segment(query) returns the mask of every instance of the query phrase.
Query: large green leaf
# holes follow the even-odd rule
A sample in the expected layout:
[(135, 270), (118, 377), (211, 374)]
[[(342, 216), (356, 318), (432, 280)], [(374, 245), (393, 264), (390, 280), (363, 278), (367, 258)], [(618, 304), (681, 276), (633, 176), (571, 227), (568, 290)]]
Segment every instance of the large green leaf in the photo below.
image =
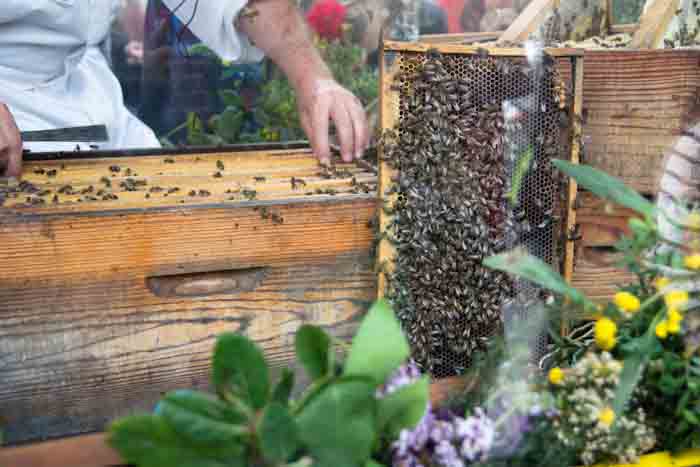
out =
[(428, 377), (425, 377), (415, 383), (401, 388), (378, 401), (378, 433), (386, 433), (394, 439), (398, 438), (400, 432), (404, 429), (410, 429), (415, 427), (425, 414), (429, 398), (429, 390), (430, 386)]
[(237, 141), (242, 127), (245, 115), (239, 108), (233, 107), (227, 107), (222, 114), (220, 114), (216, 120), (216, 129), (217, 135), (223, 138), (230, 143)]
[(389, 306), (383, 301), (378, 301), (370, 309), (353, 340), (351, 349), (345, 364), (344, 374), (350, 376), (370, 376), (378, 386), (383, 384), (390, 375), (396, 369), (409, 357), (410, 351), (409, 346), (403, 333), (400, 324)]
[(511, 189), (507, 196), (508, 196), (512, 204), (516, 205), (518, 201), (518, 197), (526, 174), (532, 160), (534, 153), (531, 147), (527, 147), (529, 148), (522, 154), (517, 163), (512, 178)]
[(207, 394), (194, 391), (183, 390), (170, 393), (159, 403), (155, 413), (160, 416), (181, 435), (195, 443), (214, 444), (230, 443), (239, 441), (247, 435), (246, 417), (238, 412), (231, 406)]
[(312, 379), (318, 379), (323, 377), (332, 371), (334, 359), (331, 347), (331, 339), (321, 328), (309, 325), (304, 325), (297, 332), (295, 341), (296, 355)]
[(575, 179), (580, 186), (604, 199), (608, 200), (629, 208), (650, 218), (655, 216), (655, 206), (634, 190), (628, 187), (620, 180), (590, 166), (574, 164), (561, 160), (552, 160), (555, 167), (567, 175)]
[(287, 368), (284, 368), (279, 380), (272, 393), (272, 401), (277, 402), (285, 406), (289, 405), (289, 401), (294, 387), (295, 375), (293, 371)]
[(125, 462), (141, 467), (242, 467), (246, 465), (243, 455), (244, 451), (240, 446), (234, 445), (227, 447), (225, 453), (217, 449), (198, 450), (189, 444), (170, 427), (164, 419), (155, 415), (143, 415), (125, 418), (114, 423), (111, 427), (108, 441), (110, 445), (116, 449)]
[(375, 386), (371, 380), (359, 379), (341, 379), (329, 385), (306, 405), (297, 418), (297, 424), (301, 440), (314, 459), (317, 467), (358, 467), (364, 464), (370, 457), (376, 434), (375, 430), (376, 416)]
[(273, 402), (266, 408), (258, 428), (258, 434), (260, 442), (260, 447), (265, 458), (268, 460), (276, 462), (285, 462), (299, 449), (300, 445), (298, 431), (295, 421), (290, 414), (288, 410), (284, 405)]
[(224, 105), (228, 107), (243, 108), (244, 104), (243, 100), (239, 92), (229, 89), (225, 89), (219, 92), (221, 98), (224, 103)]
[(214, 351), (213, 362), (213, 385), (220, 394), (230, 392), (239, 397), (256, 409), (262, 409), (269, 400), (270, 390), (269, 370), (262, 352), (253, 342), (244, 336), (235, 334), (224, 334), (218, 338)]
[(573, 302), (591, 307), (596, 306), (581, 293), (581, 292), (567, 284), (565, 280), (545, 263), (541, 260), (531, 255), (521, 248), (505, 253), (487, 258), (483, 261), (484, 265), (490, 268), (509, 273), (530, 281), (556, 293), (569, 297)]
[(623, 367), (615, 394), (613, 405), (613, 409), (618, 416), (624, 411), (643, 374), (643, 372), (658, 342), (655, 332), (655, 328), (662, 318), (664, 311), (660, 311), (657, 315), (644, 335), (628, 342), (622, 350), (626, 355), (623, 363)]

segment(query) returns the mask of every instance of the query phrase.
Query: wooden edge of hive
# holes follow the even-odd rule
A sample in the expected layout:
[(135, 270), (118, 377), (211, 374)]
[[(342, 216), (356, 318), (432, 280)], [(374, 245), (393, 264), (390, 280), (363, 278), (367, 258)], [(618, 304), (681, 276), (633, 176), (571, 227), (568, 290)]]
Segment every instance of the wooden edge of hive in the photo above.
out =
[(10, 467), (103, 467), (123, 465), (124, 463), (116, 451), (109, 446), (107, 440), (107, 435), (102, 433), (77, 436), (63, 439), (29, 444), (15, 447), (7, 447), (0, 449), (0, 465)]
[[(481, 47), (469, 45), (439, 42), (435, 43), (425, 42), (408, 42), (386, 41), (383, 44), (383, 51), (408, 52), (426, 52), (430, 50), (436, 50), (441, 53), (452, 54), (472, 55), (480, 53), (485, 50), (489, 55), (511, 57), (519, 57), (526, 56), (527, 52), (525, 48), (504, 47)], [(544, 48), (545, 52), (551, 56), (562, 57), (574, 57), (583, 56), (585, 52), (583, 49), (567, 48)]]

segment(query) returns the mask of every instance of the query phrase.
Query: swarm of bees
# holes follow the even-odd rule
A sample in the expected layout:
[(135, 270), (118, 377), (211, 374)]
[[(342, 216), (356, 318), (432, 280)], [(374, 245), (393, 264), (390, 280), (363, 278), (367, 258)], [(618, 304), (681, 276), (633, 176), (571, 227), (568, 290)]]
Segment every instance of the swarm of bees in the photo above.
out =
[[(392, 216), (389, 230), (383, 233), (396, 248), (394, 267), (388, 277), (387, 296), (393, 303), (411, 342), (413, 357), (426, 371), (437, 377), (446, 377), (462, 373), (468, 368), (473, 354), (485, 348), (487, 340), (502, 329), (502, 312), (504, 305), (522, 296), (522, 287), (501, 273), (490, 270), (481, 264), (483, 259), (523, 243), (534, 254), (550, 263), (554, 261), (553, 240), (558, 221), (555, 215), (559, 181), (550, 162), (560, 151), (559, 94), (556, 69), (552, 62), (544, 68), (542, 86), (533, 92), (532, 84), (533, 70), (525, 63), (514, 58), (490, 57), (485, 50), (473, 56), (443, 55), (431, 49), (426, 55), (402, 55), (402, 68), (393, 89), (399, 93), (399, 116), (397, 127), (386, 132), (383, 139), (383, 159), (399, 173), (386, 195), (396, 194), (393, 206), (383, 208)], [(503, 102), (520, 102), (527, 116), (524, 120), (505, 115)], [(529, 162), (518, 179), (519, 195), (509, 195), (523, 159)], [(524, 157), (527, 148), (531, 156)]]

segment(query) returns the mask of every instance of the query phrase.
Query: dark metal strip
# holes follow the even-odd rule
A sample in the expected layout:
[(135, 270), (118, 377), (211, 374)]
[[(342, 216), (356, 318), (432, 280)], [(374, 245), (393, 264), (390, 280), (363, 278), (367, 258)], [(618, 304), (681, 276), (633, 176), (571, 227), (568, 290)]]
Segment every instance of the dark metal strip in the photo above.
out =
[(85, 126), (46, 130), (24, 131), (20, 133), (23, 141), (28, 142), (103, 142), (109, 140), (106, 125), (93, 125), (91, 126)]
[(31, 162), (52, 161), (74, 159), (103, 159), (148, 156), (171, 156), (214, 153), (221, 152), (268, 151), (310, 149), (309, 143), (305, 141), (292, 141), (280, 143), (258, 143), (235, 145), (209, 146), (194, 146), (171, 148), (138, 149), (132, 150), (88, 151), (50, 152), (40, 153), (24, 152), (23, 161)]

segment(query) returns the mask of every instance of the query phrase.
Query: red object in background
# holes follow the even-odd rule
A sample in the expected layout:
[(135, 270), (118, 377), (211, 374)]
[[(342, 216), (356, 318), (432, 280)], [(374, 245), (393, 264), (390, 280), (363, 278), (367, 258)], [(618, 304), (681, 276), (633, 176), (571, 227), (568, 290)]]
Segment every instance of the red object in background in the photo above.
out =
[(335, 0), (323, 0), (318, 2), (311, 8), (307, 14), (307, 20), (312, 29), (322, 38), (328, 40), (338, 39), (342, 37), (342, 26), (346, 16), (346, 7)]
[(459, 33), (464, 32), (461, 22), (462, 13), (465, 7), (465, 0), (439, 0), (440, 5), (445, 11), (447, 15), (448, 25), (448, 33)]

